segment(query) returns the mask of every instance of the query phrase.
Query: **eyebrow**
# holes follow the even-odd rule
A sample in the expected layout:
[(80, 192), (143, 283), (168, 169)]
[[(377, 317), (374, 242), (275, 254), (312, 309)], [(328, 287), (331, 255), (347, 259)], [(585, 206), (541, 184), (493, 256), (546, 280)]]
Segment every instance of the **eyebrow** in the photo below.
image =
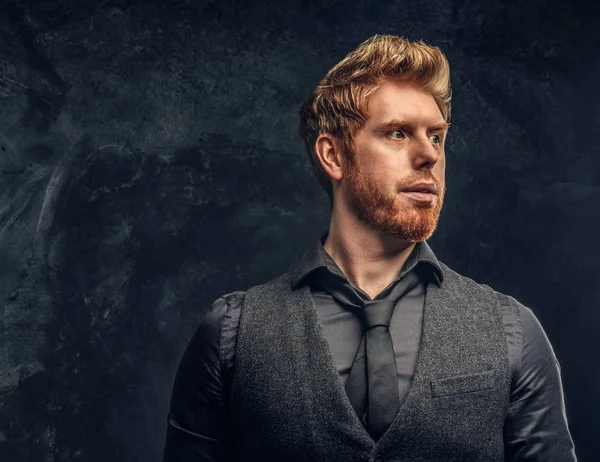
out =
[[(378, 126), (377, 131), (385, 132), (390, 130), (394, 128), (401, 127), (411, 126), (411, 123), (404, 120), (399, 120), (393, 119)], [(427, 128), (428, 131), (434, 131), (449, 130), (450, 124), (446, 122), (441, 122), (428, 127)]]

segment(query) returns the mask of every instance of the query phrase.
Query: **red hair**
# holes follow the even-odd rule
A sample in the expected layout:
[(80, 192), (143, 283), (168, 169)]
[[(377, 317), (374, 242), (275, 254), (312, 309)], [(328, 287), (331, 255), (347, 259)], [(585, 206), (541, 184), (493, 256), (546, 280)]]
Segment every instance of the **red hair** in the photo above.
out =
[(432, 95), (445, 121), (450, 122), (451, 94), (449, 63), (440, 49), (420, 41), (413, 42), (397, 36), (389, 35), (375, 35), (362, 43), (329, 71), (300, 109), (299, 135), (303, 138), (317, 180), (327, 193), (331, 202), (333, 201), (333, 189), (331, 179), (323, 169), (315, 151), (315, 144), (319, 135), (327, 133), (341, 140), (346, 155), (350, 153), (354, 134), (365, 125), (368, 115), (368, 99), (384, 80), (399, 78), (415, 82)]

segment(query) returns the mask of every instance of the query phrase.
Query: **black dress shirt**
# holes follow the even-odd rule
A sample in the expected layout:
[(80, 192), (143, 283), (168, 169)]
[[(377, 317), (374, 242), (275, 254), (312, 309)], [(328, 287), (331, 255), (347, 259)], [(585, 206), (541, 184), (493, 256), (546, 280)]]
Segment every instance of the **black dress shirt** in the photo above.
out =
[[(176, 375), (171, 402), (163, 462), (224, 461), (228, 446), (236, 444), (231, 435), (231, 410), (229, 406), (229, 386), (233, 374), (238, 325), (244, 292), (235, 292), (217, 299), (198, 327), (182, 358)], [(571, 452), (569, 461), (576, 460), (572, 440), (568, 429), (558, 362), (543, 329), (531, 310), (511, 297), (497, 292), (501, 307), (512, 378), (510, 400), (504, 428), (505, 460), (514, 461), (552, 460), (555, 452)], [(420, 283), (396, 302), (390, 326), (398, 375), (399, 402), (405, 399), (411, 384), (420, 344), (426, 284), (443, 284), (443, 275), (438, 261), (426, 241), (416, 245), (397, 278), (376, 296), (382, 299), (408, 271), (418, 271)], [(327, 232), (307, 250), (292, 273), (295, 288), (309, 283), (317, 312), (342, 382), (346, 383), (355, 354), (363, 334), (359, 319), (314, 282), (322, 271), (329, 271), (345, 277), (342, 271), (324, 249)], [(371, 299), (365, 292), (353, 285), (357, 293), (366, 300)]]

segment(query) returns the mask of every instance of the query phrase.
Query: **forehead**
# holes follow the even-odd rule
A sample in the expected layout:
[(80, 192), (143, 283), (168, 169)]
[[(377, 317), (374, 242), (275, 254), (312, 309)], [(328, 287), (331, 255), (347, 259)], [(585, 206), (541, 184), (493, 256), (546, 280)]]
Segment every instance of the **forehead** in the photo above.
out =
[(419, 125), (432, 125), (444, 122), (443, 117), (432, 95), (416, 83), (398, 80), (385, 80), (380, 85), (371, 95), (368, 102), (368, 117), (367, 124), (383, 122), (390, 120), (404, 120)]

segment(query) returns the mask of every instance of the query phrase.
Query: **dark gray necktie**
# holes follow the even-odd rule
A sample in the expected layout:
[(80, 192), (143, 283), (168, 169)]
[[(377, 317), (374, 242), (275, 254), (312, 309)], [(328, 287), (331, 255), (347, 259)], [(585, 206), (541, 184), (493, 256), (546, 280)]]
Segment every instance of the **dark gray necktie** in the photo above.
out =
[(389, 329), (390, 322), (396, 302), (420, 281), (416, 271), (412, 270), (402, 277), (394, 286), (387, 296), (366, 301), (361, 298), (347, 280), (324, 270), (318, 281), (323, 288), (359, 318), (364, 328), (364, 334), (354, 360), (346, 386), (346, 393), (356, 413), (371, 436), (376, 441), (383, 435), (398, 413), (400, 405), (399, 401), (397, 371), (392, 341)]

